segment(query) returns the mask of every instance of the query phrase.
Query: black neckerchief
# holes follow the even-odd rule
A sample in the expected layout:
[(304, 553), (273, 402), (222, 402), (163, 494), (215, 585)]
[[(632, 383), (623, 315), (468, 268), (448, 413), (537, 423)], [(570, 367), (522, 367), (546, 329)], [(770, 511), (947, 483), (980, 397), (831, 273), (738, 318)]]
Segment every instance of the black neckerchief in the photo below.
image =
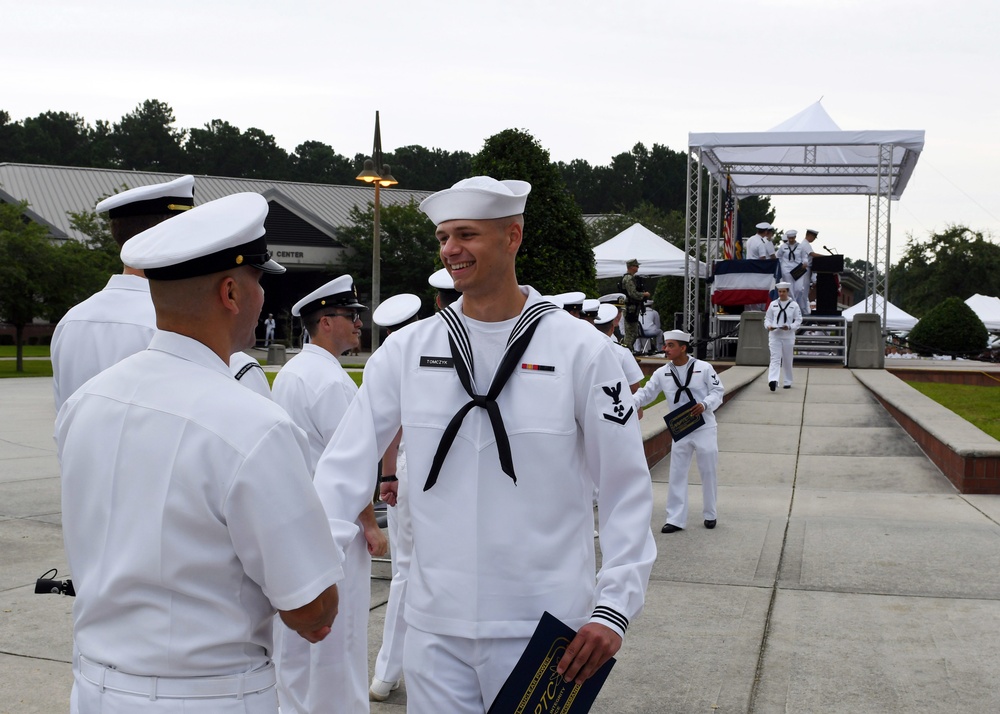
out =
[(776, 301), (779, 313), (775, 319), (776, 324), (780, 317), (786, 325), (789, 321), (786, 312), (792, 302), (790, 299), (783, 308), (780, 300)]
[(437, 313), (445, 321), (449, 334), (449, 342), (457, 374), (462, 385), (471, 398), (454, 416), (446, 427), (433, 459), (423, 490), (428, 490), (436, 483), (440, 470), (467, 413), (474, 407), (487, 409), (496, 441), (502, 470), (517, 484), (509, 442), (499, 407), (496, 401), (528, 345), (541, 317), (548, 312), (560, 310), (549, 302), (541, 301), (530, 306), (522, 312), (510, 335), (504, 352), (487, 394), (481, 396), (475, 392), (472, 384), (473, 362), (470, 338), (466, 328), (451, 306)]
[(676, 384), (677, 390), (675, 394), (674, 403), (678, 403), (682, 394), (686, 393), (689, 400), (694, 402), (695, 400), (689, 387), (693, 374), (693, 369), (695, 361), (693, 358), (689, 358), (689, 366), (683, 386), (674, 371), (668, 367), (668, 372), (671, 376)]
[(798, 246), (797, 244), (793, 246), (793, 245), (789, 244), (789, 260), (795, 261), (795, 251)]

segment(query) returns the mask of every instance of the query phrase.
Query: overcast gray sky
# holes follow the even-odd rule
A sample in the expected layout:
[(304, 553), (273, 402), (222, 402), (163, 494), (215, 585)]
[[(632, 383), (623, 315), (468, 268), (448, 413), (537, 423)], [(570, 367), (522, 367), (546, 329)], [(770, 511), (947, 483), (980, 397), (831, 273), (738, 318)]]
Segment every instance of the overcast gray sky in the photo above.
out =
[[(892, 259), (898, 259), (909, 233), (920, 239), (955, 222), (1000, 236), (1000, 201), (996, 168), (1000, 145), (992, 135), (1000, 129), (999, 52), (1000, 3), (995, 0), (617, 0), (509, 0), (503, 2), (296, 0), (211, 0), (182, 4), (103, 0), (5, 3), (0, 59), (6, 68), (0, 104), (17, 121), (48, 110), (80, 113), (88, 123), (117, 120), (147, 98), (171, 105), (181, 128), (199, 127), (216, 118), (266, 131), (289, 153), (305, 139), (326, 142), (345, 155), (370, 151), (375, 110), (380, 109), (384, 149), (410, 144), (476, 153), (486, 137), (513, 126), (531, 132), (556, 160), (584, 159), (597, 166), (640, 141), (686, 152), (688, 132), (765, 131), (823, 97), (823, 106), (842, 129), (924, 129), (926, 146), (902, 200), (892, 204)], [(864, 197), (774, 197), (779, 229), (817, 227), (823, 243), (854, 258), (866, 257), (867, 201)]]

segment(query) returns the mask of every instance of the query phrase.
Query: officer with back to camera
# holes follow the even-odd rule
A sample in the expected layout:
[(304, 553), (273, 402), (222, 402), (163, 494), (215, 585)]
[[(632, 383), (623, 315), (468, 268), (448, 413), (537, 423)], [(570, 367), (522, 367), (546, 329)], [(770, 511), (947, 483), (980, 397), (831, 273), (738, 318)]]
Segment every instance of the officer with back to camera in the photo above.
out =
[(236, 194), (203, 205), (146, 231), (125, 243), (122, 262), (145, 271), (159, 326), (147, 348), (102, 372), (70, 397), (57, 417), (56, 438), (62, 470), (62, 504), (65, 547), (77, 594), (74, 606), (74, 636), (79, 652), (79, 672), (75, 684), (80, 712), (277, 712), (270, 623), (276, 609), (287, 625), (312, 643), (327, 636), (337, 610), (337, 581), (344, 575), (328, 522), (310, 481), (306, 438), (279, 406), (235, 383), (227, 364), (230, 355), (252, 339), (263, 302), (260, 276), (285, 270), (271, 259), (263, 233), (268, 203), (258, 194)]

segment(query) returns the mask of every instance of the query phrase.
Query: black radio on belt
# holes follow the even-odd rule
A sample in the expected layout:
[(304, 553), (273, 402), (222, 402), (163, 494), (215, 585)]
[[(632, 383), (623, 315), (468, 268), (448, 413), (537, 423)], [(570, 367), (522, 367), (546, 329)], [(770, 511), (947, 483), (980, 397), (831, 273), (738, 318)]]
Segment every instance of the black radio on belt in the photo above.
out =
[(42, 577), (36, 580), (34, 594), (58, 594), (75, 597), (75, 590), (71, 579), (62, 580), (54, 579), (58, 574), (58, 570), (54, 568), (44, 573)]

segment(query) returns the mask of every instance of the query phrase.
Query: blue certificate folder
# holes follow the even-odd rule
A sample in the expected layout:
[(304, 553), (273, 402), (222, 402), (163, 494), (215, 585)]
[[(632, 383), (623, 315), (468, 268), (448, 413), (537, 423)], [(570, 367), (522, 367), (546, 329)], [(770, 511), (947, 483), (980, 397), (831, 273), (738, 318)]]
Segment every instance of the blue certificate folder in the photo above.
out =
[(705, 424), (703, 413), (695, 416), (690, 411), (696, 406), (696, 402), (692, 401), (665, 415), (664, 419), (673, 441), (679, 441), (696, 429)]
[(488, 714), (533, 714), (540, 711), (549, 714), (584, 714), (589, 711), (615, 662), (614, 658), (609, 659), (598, 671), (581, 685), (566, 681), (556, 673), (556, 666), (563, 653), (576, 634), (574, 630), (549, 613), (545, 612), (520, 659), (507, 679), (489, 710)]

